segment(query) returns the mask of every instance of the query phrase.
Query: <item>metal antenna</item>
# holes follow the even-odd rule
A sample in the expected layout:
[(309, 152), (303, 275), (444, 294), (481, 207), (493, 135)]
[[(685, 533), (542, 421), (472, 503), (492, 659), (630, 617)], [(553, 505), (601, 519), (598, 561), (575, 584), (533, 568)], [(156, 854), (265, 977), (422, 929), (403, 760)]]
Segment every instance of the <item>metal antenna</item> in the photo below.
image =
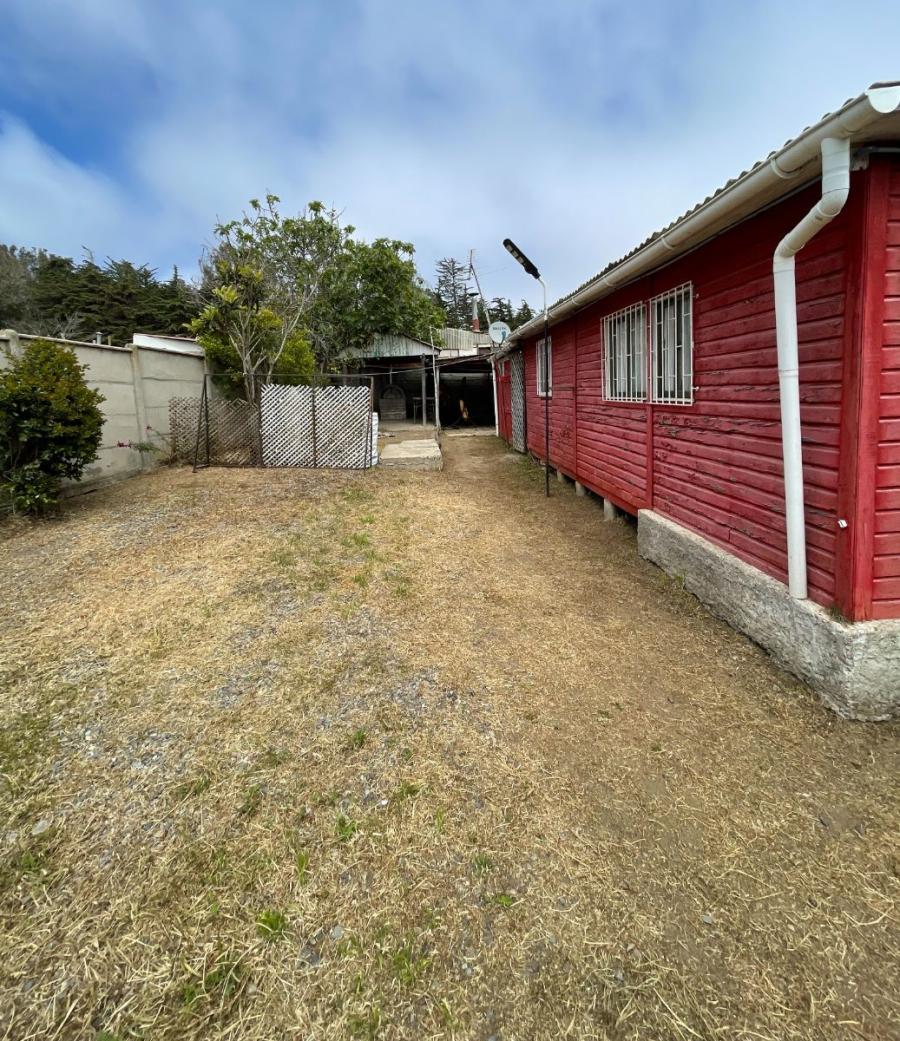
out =
[(478, 277), (477, 271), (474, 264), (474, 249), (470, 249), (469, 254), (469, 266), (470, 274), (474, 279), (478, 294), (481, 300), (487, 321), (489, 327), (492, 321), (489, 308), (486, 300), (483, 294)]

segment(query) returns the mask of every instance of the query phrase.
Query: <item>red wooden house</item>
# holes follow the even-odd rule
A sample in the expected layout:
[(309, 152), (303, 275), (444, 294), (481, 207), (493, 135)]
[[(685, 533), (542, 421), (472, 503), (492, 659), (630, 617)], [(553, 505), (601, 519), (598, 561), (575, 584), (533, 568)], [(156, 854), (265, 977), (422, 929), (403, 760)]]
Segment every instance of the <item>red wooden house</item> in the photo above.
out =
[[(516, 331), (498, 357), (498, 423), (504, 438), (544, 459), (546, 406), (549, 411), (549, 465), (638, 519), (640, 550), (671, 571), (677, 571), (702, 599), (816, 686), (836, 709), (847, 714), (874, 719), (900, 711), (900, 286), (900, 84), (880, 84), (841, 107), (550, 308), (549, 371), (544, 374), (541, 317)], [(782, 277), (777, 305), (772, 261)], [(791, 362), (792, 329), (799, 349)]]

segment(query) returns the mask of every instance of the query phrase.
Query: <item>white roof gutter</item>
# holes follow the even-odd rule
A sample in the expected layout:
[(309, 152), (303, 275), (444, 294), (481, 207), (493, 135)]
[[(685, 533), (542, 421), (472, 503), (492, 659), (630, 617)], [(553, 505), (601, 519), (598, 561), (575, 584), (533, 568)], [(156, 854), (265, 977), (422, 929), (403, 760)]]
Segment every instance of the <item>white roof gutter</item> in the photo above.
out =
[[(852, 141), (869, 127), (900, 108), (900, 83), (871, 88), (797, 137), (756, 167), (719, 192), (639, 250), (571, 296), (560, 301), (549, 309), (549, 323), (554, 324), (648, 272), (667, 263), (784, 195), (786, 181), (800, 184), (818, 174), (822, 143), (827, 138)], [(524, 338), (539, 333), (544, 317), (539, 316), (515, 330), (505, 344), (501, 355)]]

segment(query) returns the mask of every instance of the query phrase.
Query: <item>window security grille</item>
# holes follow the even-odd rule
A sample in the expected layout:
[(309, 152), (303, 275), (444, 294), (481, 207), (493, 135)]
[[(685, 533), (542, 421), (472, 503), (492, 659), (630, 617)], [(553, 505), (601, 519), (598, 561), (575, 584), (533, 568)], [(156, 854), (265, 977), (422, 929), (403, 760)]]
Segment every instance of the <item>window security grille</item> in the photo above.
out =
[(548, 338), (546, 354), (543, 340), (538, 341), (536, 349), (537, 355), (537, 392), (540, 397), (552, 396), (552, 338)]
[(686, 284), (650, 300), (651, 348), (652, 363), (651, 382), (651, 397), (654, 402), (665, 404), (691, 404), (693, 400), (692, 329), (692, 284)]
[(646, 400), (646, 314), (644, 304), (639, 303), (608, 316), (603, 321), (604, 361), (604, 399), (613, 401), (640, 402)]

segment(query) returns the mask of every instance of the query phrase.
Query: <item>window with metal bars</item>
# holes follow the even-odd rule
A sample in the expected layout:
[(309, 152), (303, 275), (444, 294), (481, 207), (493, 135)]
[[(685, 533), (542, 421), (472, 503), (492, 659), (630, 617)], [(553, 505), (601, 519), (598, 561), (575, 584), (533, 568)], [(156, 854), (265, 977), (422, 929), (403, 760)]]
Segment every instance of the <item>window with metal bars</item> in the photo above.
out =
[(543, 340), (538, 341), (536, 349), (537, 355), (537, 395), (543, 397), (552, 395), (552, 338), (547, 338), (547, 351), (545, 353)]
[(638, 402), (646, 400), (646, 314), (644, 304), (639, 303), (603, 318), (604, 359), (604, 399), (614, 401)]
[(651, 398), (653, 402), (665, 404), (691, 404), (693, 400), (692, 315), (692, 285), (688, 283), (650, 300), (651, 352)]

